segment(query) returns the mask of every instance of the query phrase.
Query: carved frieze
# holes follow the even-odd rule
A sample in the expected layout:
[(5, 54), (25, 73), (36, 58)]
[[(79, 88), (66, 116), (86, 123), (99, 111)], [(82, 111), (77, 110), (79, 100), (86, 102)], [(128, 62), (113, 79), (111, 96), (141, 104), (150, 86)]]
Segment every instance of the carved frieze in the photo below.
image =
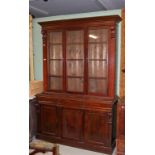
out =
[(116, 35), (115, 26), (111, 26), (110, 28), (111, 32), (111, 38), (115, 38)]
[(108, 114), (107, 112), (108, 120), (107, 118), (108, 122), (107, 120), (108, 124), (111, 124), (112, 122), (112, 113), (110, 111)]
[(43, 30), (42, 29), (42, 34), (43, 46), (47, 45), (46, 44), (47, 38), (47, 31)]

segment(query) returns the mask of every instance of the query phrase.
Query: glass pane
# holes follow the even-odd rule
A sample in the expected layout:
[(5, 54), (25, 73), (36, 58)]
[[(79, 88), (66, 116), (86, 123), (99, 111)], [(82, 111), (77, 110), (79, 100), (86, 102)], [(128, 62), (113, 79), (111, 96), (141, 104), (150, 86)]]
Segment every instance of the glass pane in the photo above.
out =
[(67, 86), (68, 90), (67, 88), (68, 91), (77, 92), (83, 92), (83, 78), (68, 78), (67, 83), (68, 84)]
[(74, 45), (67, 45), (67, 59), (83, 59), (84, 57), (84, 49), (83, 44), (76, 44)]
[(108, 41), (108, 29), (93, 29), (89, 30), (89, 42), (103, 42)]
[(62, 78), (60, 77), (50, 77), (50, 89), (55, 90), (62, 90)]
[(50, 35), (50, 42), (53, 43), (62, 43), (62, 32), (51, 32)]
[(105, 79), (89, 79), (89, 86), (88, 91), (92, 93), (98, 93), (107, 94), (107, 80)]
[(84, 38), (84, 34), (82, 30), (75, 30), (73, 31), (67, 31), (67, 43), (83, 43)]
[(107, 44), (89, 44), (88, 47), (88, 58), (91, 59), (106, 59), (107, 57)]
[(50, 47), (50, 59), (62, 59), (62, 45), (53, 45), (51, 46)]
[(105, 61), (89, 61), (89, 67), (88, 68), (89, 72), (88, 70), (89, 74), (89, 77), (106, 77), (107, 75), (107, 62)]
[(80, 61), (74, 61), (76, 60), (72, 61), (71, 60), (69, 61), (68, 59), (67, 64), (67, 75), (70, 76), (83, 76), (84, 70), (84, 65), (83, 61), (78, 60)]
[(55, 60), (51, 60), (53, 61), (50, 61), (50, 70), (49, 68), (50, 75), (62, 75), (62, 61)]

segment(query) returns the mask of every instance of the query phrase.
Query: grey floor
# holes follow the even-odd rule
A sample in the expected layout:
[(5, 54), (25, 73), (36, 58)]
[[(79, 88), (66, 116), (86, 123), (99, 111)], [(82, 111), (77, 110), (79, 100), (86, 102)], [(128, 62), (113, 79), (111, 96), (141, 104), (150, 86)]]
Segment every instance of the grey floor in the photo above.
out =
[[(106, 155), (108, 154), (99, 153), (95, 152), (82, 149), (75, 148), (63, 145), (59, 145), (60, 153), (60, 155)], [(52, 155), (50, 154), (52, 153), (48, 152), (44, 154), (42, 153), (38, 153), (35, 155)], [(113, 153), (113, 155), (115, 154), (115, 150)]]

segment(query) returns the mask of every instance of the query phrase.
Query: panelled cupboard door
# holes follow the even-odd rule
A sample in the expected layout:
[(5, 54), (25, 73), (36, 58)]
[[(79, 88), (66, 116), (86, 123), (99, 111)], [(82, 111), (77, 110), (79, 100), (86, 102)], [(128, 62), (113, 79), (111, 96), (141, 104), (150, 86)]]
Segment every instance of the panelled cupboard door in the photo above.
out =
[(56, 107), (55, 106), (51, 106), (41, 105), (40, 109), (41, 121), (40, 120), (41, 133), (48, 134), (54, 136), (58, 136), (59, 129), (57, 128), (59, 128), (58, 125), (59, 127), (58, 122), (59, 122), (58, 117), (59, 119), (58, 114), (58, 112)]
[(65, 138), (75, 140), (81, 140), (83, 136), (83, 111), (81, 110), (74, 109), (64, 108), (62, 111), (62, 137)]
[(107, 146), (110, 146), (111, 144), (111, 132), (112, 130), (111, 123), (107, 121), (108, 116), (107, 112), (102, 113), (98, 112), (88, 112), (88, 110), (85, 114), (85, 140), (87, 143), (96, 144)]

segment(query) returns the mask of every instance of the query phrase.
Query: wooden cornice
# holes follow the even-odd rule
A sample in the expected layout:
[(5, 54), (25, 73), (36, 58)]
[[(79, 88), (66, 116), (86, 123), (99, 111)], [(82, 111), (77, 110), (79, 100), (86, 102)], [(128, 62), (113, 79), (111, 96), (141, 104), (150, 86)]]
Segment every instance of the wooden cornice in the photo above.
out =
[(78, 25), (80, 28), (80, 25), (83, 26), (86, 24), (88, 25), (89, 22), (91, 25), (95, 25), (97, 23), (102, 23), (102, 25), (112, 25), (116, 23), (116, 22), (120, 22), (121, 21), (121, 17), (117, 15), (112, 15), (114, 16), (106, 16), (92, 17), (82, 18), (74, 19), (58, 20), (53, 21), (39, 22), (39, 23), (42, 27), (43, 28), (47, 29), (58, 27), (56, 28), (60, 27), (58, 28), (64, 27), (68, 25), (68, 26), (70, 25), (74, 26)]

